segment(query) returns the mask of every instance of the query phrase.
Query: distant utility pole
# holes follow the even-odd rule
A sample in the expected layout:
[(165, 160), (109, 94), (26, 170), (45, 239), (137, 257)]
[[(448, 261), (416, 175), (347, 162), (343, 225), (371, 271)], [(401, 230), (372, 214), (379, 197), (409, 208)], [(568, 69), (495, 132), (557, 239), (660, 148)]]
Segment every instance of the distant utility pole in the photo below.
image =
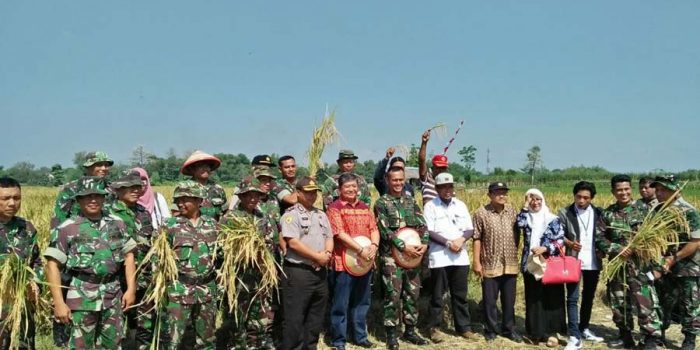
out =
[(490, 149), (487, 148), (487, 149), (486, 172), (487, 175), (490, 174)]

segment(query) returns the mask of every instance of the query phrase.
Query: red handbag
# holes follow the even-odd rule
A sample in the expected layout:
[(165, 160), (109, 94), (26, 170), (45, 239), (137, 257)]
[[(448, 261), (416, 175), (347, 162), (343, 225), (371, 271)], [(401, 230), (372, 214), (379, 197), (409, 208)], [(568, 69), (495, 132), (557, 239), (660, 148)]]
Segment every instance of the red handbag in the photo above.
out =
[(556, 245), (560, 252), (560, 256), (549, 257), (546, 261), (546, 268), (541, 281), (545, 285), (572, 283), (579, 283), (581, 272), (581, 261), (575, 257), (565, 255), (564, 248), (557, 244)]

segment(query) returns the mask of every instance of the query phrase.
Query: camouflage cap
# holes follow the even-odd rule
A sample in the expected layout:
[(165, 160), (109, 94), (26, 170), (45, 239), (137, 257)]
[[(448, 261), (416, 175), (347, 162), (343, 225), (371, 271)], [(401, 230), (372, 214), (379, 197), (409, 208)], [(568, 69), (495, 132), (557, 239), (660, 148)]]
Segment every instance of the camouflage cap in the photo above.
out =
[(656, 187), (659, 185), (663, 186), (673, 191), (677, 191), (683, 188), (678, 179), (673, 175), (666, 175), (664, 176), (656, 176), (651, 184), (652, 187)]
[(136, 171), (129, 170), (124, 173), (122, 177), (119, 178), (111, 183), (111, 187), (115, 189), (122, 188), (137, 186), (142, 186), (140, 174)]
[(271, 171), (269, 167), (264, 167), (266, 168), (262, 168), (254, 169), (253, 174), (255, 178), (258, 178), (262, 176), (266, 176), (272, 178), (272, 179), (276, 179), (277, 178)]
[(246, 181), (243, 183), (241, 188), (236, 191), (235, 195), (239, 195), (254, 191), (262, 194), (266, 193), (260, 189), (261, 182), (255, 178), (250, 181)]
[(338, 161), (346, 159), (351, 159), (355, 160), (359, 158), (354, 154), (355, 153), (351, 150), (345, 149), (339, 151), (338, 160), (337, 158)]
[(111, 159), (109, 157), (105, 152), (98, 151), (96, 152), (91, 152), (86, 154), (85, 156), (85, 160), (83, 164), (83, 167), (87, 168), (97, 163), (104, 162), (108, 163), (111, 167), (114, 163), (115, 162)]
[(90, 176), (86, 176), (81, 178), (77, 182), (77, 189), (73, 197), (76, 198), (93, 194), (107, 195), (107, 191), (105, 189), (105, 183), (104, 179), (100, 177)]
[(174, 191), (173, 198), (186, 197), (191, 197), (205, 199), (206, 197), (206, 192), (204, 187), (199, 183), (192, 180), (187, 180), (185, 181), (179, 182)]

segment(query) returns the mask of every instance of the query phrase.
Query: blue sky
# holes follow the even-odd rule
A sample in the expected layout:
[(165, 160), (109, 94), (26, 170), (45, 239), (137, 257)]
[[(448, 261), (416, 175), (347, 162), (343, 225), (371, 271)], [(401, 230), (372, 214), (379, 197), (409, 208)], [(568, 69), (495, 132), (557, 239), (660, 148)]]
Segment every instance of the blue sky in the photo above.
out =
[[(455, 159), (457, 149), (470, 144), (477, 146), (477, 169), (485, 170), (486, 148), (491, 150), (491, 167), (521, 168), (528, 148), (539, 144), (547, 168), (595, 164), (617, 171), (699, 168), (700, 92), (700, 48), (698, 44), (700, 1), (438, 1), (122, 1), (116, 2), (7, 0), (0, 2), (0, 114), (4, 144), (0, 165), (9, 166), (24, 159), (40, 165), (70, 164), (74, 151), (103, 149), (119, 161), (126, 161), (137, 144), (162, 155), (172, 146), (179, 152), (198, 148), (209, 152), (293, 154), (302, 159), (314, 124), (322, 117), (326, 104), (337, 110), (337, 127), (344, 136), (341, 146), (354, 149), (362, 159), (380, 159), (388, 145), (419, 143), (421, 131), (437, 122), (447, 122), (451, 131), (462, 118), (466, 124), (448, 155)], [(438, 153), (447, 139), (433, 139), (428, 150)], [(324, 160), (334, 161), (336, 146), (329, 148)]]

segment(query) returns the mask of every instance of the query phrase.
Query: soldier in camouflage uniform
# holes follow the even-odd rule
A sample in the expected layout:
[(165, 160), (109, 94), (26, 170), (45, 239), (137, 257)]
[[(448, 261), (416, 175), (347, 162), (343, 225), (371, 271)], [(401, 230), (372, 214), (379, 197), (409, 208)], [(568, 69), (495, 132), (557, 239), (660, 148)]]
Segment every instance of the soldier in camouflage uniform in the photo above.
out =
[[(386, 338), (387, 348), (391, 350), (398, 350), (397, 329), (400, 325), (402, 318), (405, 329), (403, 338), (410, 343), (418, 345), (424, 345), (429, 343), (415, 332), (418, 319), (418, 300), (420, 292), (421, 282), (420, 265), (413, 269), (405, 269), (397, 265), (391, 253), (391, 248), (396, 247), (401, 251), (413, 255), (421, 255), (425, 253), (429, 239), (425, 226), (425, 222), (420, 208), (412, 197), (404, 192), (405, 178), (403, 168), (391, 168), (386, 174), (387, 193), (383, 195), (375, 202), (374, 209), (381, 238), (379, 250), (382, 285), (384, 293), (384, 325), (386, 329)], [(404, 227), (411, 227), (422, 233), (421, 241), (423, 245), (407, 247), (404, 242), (396, 237), (396, 231)]]
[(610, 348), (634, 348), (634, 341), (631, 333), (634, 327), (632, 310), (636, 307), (640, 331), (645, 337), (645, 349), (656, 349), (656, 342), (660, 339), (662, 325), (659, 302), (651, 272), (640, 268), (632, 250), (626, 247), (631, 237), (629, 231), (634, 230), (643, 222), (646, 212), (635, 204), (631, 197), (631, 179), (626, 175), (615, 175), (611, 181), (612, 192), (616, 199), (616, 203), (608, 207), (604, 212), (596, 228), (595, 246), (597, 251), (611, 259), (618, 255), (628, 258), (623, 270), (619, 275), (610, 280), (607, 287), (613, 313), (613, 319), (620, 332), (620, 338), (607, 343)]
[[(150, 214), (138, 201), (142, 188), (142, 184), (139, 173), (135, 171), (129, 171), (120, 178), (112, 182), (111, 186), (116, 193), (117, 200), (109, 207), (111, 214), (120, 218), (125, 223), (129, 237), (137, 243), (137, 247), (134, 252), (136, 265), (140, 266), (151, 246), (153, 231), (152, 219)], [(137, 276), (137, 283), (136, 302), (139, 306), (126, 312), (128, 326), (125, 347), (129, 348), (148, 349), (153, 337), (154, 313), (150, 304), (140, 304), (151, 281), (151, 268), (141, 270)], [(125, 281), (122, 281), (122, 290), (125, 286)], [(136, 345), (132, 345), (134, 340)]]
[(670, 288), (666, 288), (665, 293), (659, 292), (664, 306), (664, 329), (669, 326), (669, 313), (678, 306), (682, 328), (685, 337), (681, 350), (695, 349), (695, 338), (700, 332), (700, 251), (694, 250), (687, 252), (683, 251), (688, 242), (700, 242), (700, 215), (697, 209), (683, 199), (680, 194), (682, 186), (676, 178), (672, 176), (657, 176), (652, 184), (656, 189), (656, 196), (661, 203), (670, 201), (669, 208), (680, 210), (684, 213), (688, 223), (689, 232), (679, 228), (679, 241), (683, 243), (678, 247), (671, 247), (665, 259), (664, 270), (667, 274), (662, 279), (664, 285), (670, 284)]
[(354, 173), (357, 157), (352, 150), (340, 150), (337, 162), (339, 168), (337, 173), (332, 176), (324, 172), (323, 174), (318, 174), (319, 182), (324, 177), (326, 178), (322, 186), (322, 192), (324, 208), (326, 208), (334, 201), (339, 198), (338, 179), (342, 173), (352, 173), (357, 176), (358, 188), (358, 198), (366, 204), (371, 206), (371, 194), (367, 183), (363, 176)]
[(271, 193), (278, 199), (280, 206), (280, 215), (283, 215), (286, 210), (297, 203), (297, 195), (295, 189), (295, 185), (297, 180), (296, 175), (297, 169), (295, 159), (292, 155), (286, 155), (279, 158), (278, 163), (278, 167), (282, 176), (276, 180)]
[[(274, 319), (273, 300), (274, 295), (263, 295), (257, 294), (259, 289), (258, 284), (262, 278), (261, 272), (251, 265), (239, 276), (238, 295), (238, 311), (234, 314), (224, 311), (224, 321), (217, 337), (223, 337), (217, 341), (217, 348), (225, 349), (231, 346), (229, 339), (233, 336), (235, 349), (275, 349), (272, 337), (272, 327)], [(263, 236), (267, 244), (267, 249), (274, 253), (277, 246), (274, 239), (278, 234), (278, 227), (272, 216), (272, 213), (261, 210), (259, 201), (268, 195), (259, 187), (264, 186), (255, 179), (247, 186), (238, 190), (236, 194), (241, 199), (237, 208), (227, 213), (221, 220), (221, 225), (226, 226), (235, 218), (251, 218), (255, 220), (259, 234)]]
[(238, 207), (240, 201), (238, 197), (235, 193), (242, 188), (248, 187), (253, 179), (257, 177), (255, 172), (262, 170), (270, 170), (273, 165), (271, 157), (268, 155), (263, 154), (254, 156), (251, 162), (251, 168), (250, 175), (244, 177), (240, 182), (233, 190), (234, 193), (231, 198), (228, 209), (233, 210)]
[[(19, 183), (12, 178), (4, 177), (0, 179), (0, 264), (10, 254), (15, 254), (28, 266), (34, 269), (38, 281), (42, 276), (42, 264), (36, 239), (37, 232), (32, 223), (16, 215), (21, 207), (21, 188)], [(33, 312), (30, 311), (26, 320), (27, 333), (21, 331), (19, 349), (35, 349), (35, 324)], [(0, 349), (5, 350), (10, 349), (10, 338), (5, 329), (1, 325), (4, 320), (3, 314), (9, 311), (10, 305), (5, 304), (0, 312)], [(32, 282), (28, 287), (27, 294), (31, 300), (38, 300), (39, 290), (36, 283)]]
[(642, 177), (639, 181), (639, 191), (641, 198), (635, 202), (639, 207), (644, 209), (644, 210), (648, 211), (655, 207), (659, 202), (656, 197), (655, 189), (652, 185), (653, 179), (650, 177)]
[(206, 195), (201, 204), (201, 214), (213, 218), (216, 222), (226, 210), (226, 195), (223, 187), (216, 183), (211, 178), (211, 173), (220, 167), (221, 162), (217, 157), (200, 151), (195, 151), (185, 162), (181, 170), (182, 175), (191, 176), (193, 180), (199, 183), (204, 187)]
[(159, 344), (166, 349), (181, 349), (192, 340), (185, 339), (186, 329), (194, 329), (194, 349), (213, 349), (215, 342), (215, 326), (217, 310), (216, 302), (217, 292), (215, 257), (216, 251), (216, 242), (219, 231), (219, 227), (212, 217), (201, 214), (200, 205), (207, 195), (204, 186), (194, 181), (188, 180), (178, 184), (174, 191), (173, 197), (180, 210), (180, 216), (170, 218), (166, 221), (165, 228), (169, 244), (174, 251), (178, 270), (178, 280), (167, 287), (168, 301), (165, 310), (161, 310), (163, 327)]
[[(47, 276), (53, 299), (55, 317), (63, 324), (72, 323), (70, 342), (70, 348), (87, 349), (97, 348), (120, 349), (123, 337), (123, 309), (134, 304), (136, 291), (134, 253), (136, 242), (129, 238), (124, 222), (117, 217), (103, 214), (103, 206), (107, 192), (101, 187), (102, 179), (97, 177), (84, 177), (79, 180), (77, 190), (74, 196), (80, 207), (80, 213), (64, 222), (57, 228), (52, 230), (49, 245), (44, 254), (47, 260)], [(60, 285), (60, 271), (64, 267), (72, 277), (65, 300)], [(119, 282), (120, 273), (126, 273), (127, 291), (123, 294)]]
[[(74, 195), (78, 187), (78, 180), (74, 180), (62, 186), (59, 190), (54, 209), (54, 215), (51, 220), (50, 226), (53, 230), (66, 220), (78, 214), (80, 210), (78, 204), (74, 199)], [(90, 176), (96, 176), (105, 179), (102, 187), (110, 191), (107, 184), (106, 178), (109, 173), (110, 168), (114, 163), (106, 153), (98, 151), (85, 154), (85, 159), (82, 165), (85, 175)], [(61, 347), (67, 345), (70, 335), (70, 325), (62, 324), (54, 320), (53, 323), (53, 329), (54, 345)], [(65, 299), (68, 285), (70, 282), (70, 276), (63, 272), (61, 273), (64, 297)], [(111, 203), (114, 198), (111, 193), (108, 193), (106, 202)]]

